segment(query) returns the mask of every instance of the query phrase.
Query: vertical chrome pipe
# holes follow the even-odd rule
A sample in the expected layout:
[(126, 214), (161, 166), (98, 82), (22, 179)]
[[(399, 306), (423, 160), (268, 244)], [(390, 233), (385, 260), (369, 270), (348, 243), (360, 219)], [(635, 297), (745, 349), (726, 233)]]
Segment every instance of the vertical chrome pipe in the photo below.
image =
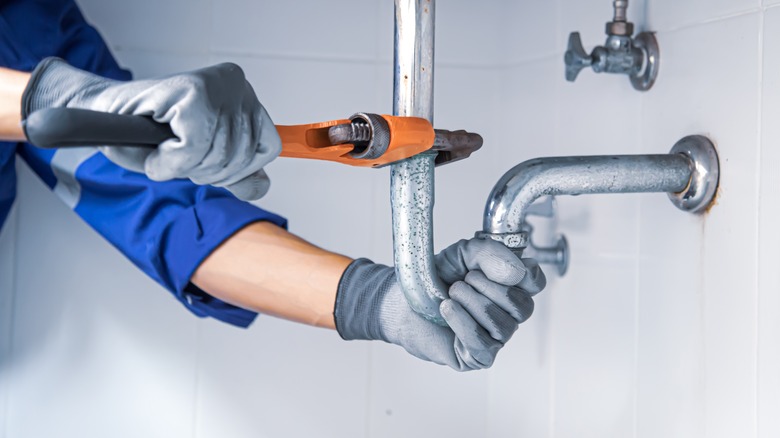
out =
[[(423, 153), (391, 166), (391, 197), (393, 220), (394, 258), (397, 278), (411, 307), (425, 318), (440, 324), (444, 324), (439, 311), (439, 304), (447, 295), (447, 287), (437, 275), (433, 257), (433, 232), (432, 219), (434, 200), (434, 153)], [(395, 0), (394, 115), (423, 117), (433, 122), (433, 77), (435, 0)]]

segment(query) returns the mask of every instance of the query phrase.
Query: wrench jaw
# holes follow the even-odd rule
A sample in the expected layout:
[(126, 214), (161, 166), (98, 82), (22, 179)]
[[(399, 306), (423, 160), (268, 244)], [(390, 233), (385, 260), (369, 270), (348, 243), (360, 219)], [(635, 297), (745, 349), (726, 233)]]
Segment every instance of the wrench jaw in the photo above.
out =
[(439, 166), (455, 162), (467, 158), (474, 152), (480, 149), (483, 144), (483, 138), (478, 134), (468, 132), (464, 130), (453, 131), (441, 130), (435, 130), (435, 141), (432, 150), (438, 152), (438, 154), (435, 160), (435, 165)]
[[(352, 144), (354, 148), (350, 155), (354, 159), (379, 159), (387, 152), (392, 139), (393, 132), (384, 116), (368, 113), (358, 113), (350, 117), (351, 123), (337, 125), (329, 128), (328, 137), (333, 145)], [(479, 134), (471, 133), (464, 130), (453, 131), (441, 130), (434, 130), (435, 134), (433, 144), (429, 149), (422, 152), (432, 151), (438, 153), (435, 162), (436, 166), (447, 164), (467, 158), (482, 146), (483, 140)], [(393, 162), (391, 162), (373, 167), (383, 167)], [(401, 155), (400, 159), (410, 158)]]

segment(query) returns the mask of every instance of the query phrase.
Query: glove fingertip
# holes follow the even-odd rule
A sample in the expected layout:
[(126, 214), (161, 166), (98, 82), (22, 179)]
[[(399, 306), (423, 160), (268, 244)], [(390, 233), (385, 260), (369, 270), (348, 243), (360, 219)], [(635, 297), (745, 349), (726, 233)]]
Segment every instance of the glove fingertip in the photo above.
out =
[(177, 172), (171, 166), (162, 164), (163, 160), (160, 156), (159, 152), (155, 151), (147, 157), (144, 163), (144, 172), (148, 178), (154, 181), (164, 181), (174, 179)]
[(238, 198), (245, 201), (253, 201), (262, 198), (270, 190), (270, 180), (265, 172), (261, 170), (235, 183), (225, 187)]
[(453, 320), (456, 316), (459, 311), (463, 311), (462, 306), (452, 299), (445, 299), (440, 304), (439, 311), (446, 322), (451, 326)]
[(490, 256), (492, 262), (483, 264), (483, 271), (488, 278), (493, 281), (504, 285), (511, 286), (519, 284), (527, 275), (527, 269), (521, 261), (517, 257), (512, 254), (513, 260), (506, 257), (502, 257), (494, 255)]
[(546, 276), (537, 261), (533, 259), (523, 259), (527, 267), (527, 274), (519, 284), (517, 285), (532, 296), (541, 292), (546, 287), (547, 283)]

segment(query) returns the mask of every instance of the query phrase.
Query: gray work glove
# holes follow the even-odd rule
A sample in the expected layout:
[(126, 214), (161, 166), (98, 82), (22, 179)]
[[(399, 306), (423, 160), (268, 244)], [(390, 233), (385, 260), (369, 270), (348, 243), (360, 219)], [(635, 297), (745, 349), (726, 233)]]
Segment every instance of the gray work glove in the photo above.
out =
[(366, 259), (355, 260), (345, 271), (339, 285), (334, 312), (337, 330), (344, 339), (381, 340), (401, 346), (416, 357), (463, 371), (487, 368), (491, 366), (498, 352), (521, 324), (531, 316), (534, 306), (532, 297), (546, 286), (546, 280), (537, 262), (531, 259), (520, 259), (502, 244), (491, 240), (473, 239), (461, 241), (447, 248), (434, 258), (440, 276), (449, 286), (449, 298), (440, 303), (440, 312), (450, 327), (439, 326), (416, 314), (407, 303), (391, 267), (375, 264)]
[(78, 108), (113, 113), (151, 116), (158, 122), (169, 123), (177, 139), (165, 141), (156, 149), (113, 147), (102, 147), (101, 151), (111, 160), (120, 166), (146, 174), (150, 179), (160, 181), (178, 178), (188, 178), (196, 184), (224, 187), (243, 200), (259, 199), (267, 192), (270, 182), (262, 168), (280, 154), (281, 141), (273, 123), (238, 65), (227, 63), (157, 79), (124, 82), (107, 79), (75, 68), (58, 58), (47, 58), (36, 67), (25, 91), (22, 104), (22, 118), (39, 109), (55, 107)]

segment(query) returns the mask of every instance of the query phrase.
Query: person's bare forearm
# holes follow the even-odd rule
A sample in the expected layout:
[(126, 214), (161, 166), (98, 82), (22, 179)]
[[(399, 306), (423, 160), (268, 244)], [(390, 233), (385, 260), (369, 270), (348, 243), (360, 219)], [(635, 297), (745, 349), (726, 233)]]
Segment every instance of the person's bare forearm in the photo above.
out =
[(277, 226), (266, 222), (259, 222), (246, 227), (227, 240), (206, 259), (197, 270), (191, 280), (198, 287), (215, 297), (240, 307), (298, 322), (322, 327), (335, 328), (333, 312), (337, 288), (343, 272), (352, 261), (350, 258), (326, 251), (313, 245)]
[(0, 140), (15, 141), (25, 140), (25, 137), (21, 125), (21, 100), (23, 92), (30, 78), (31, 74), (3, 68), (0, 68)]

